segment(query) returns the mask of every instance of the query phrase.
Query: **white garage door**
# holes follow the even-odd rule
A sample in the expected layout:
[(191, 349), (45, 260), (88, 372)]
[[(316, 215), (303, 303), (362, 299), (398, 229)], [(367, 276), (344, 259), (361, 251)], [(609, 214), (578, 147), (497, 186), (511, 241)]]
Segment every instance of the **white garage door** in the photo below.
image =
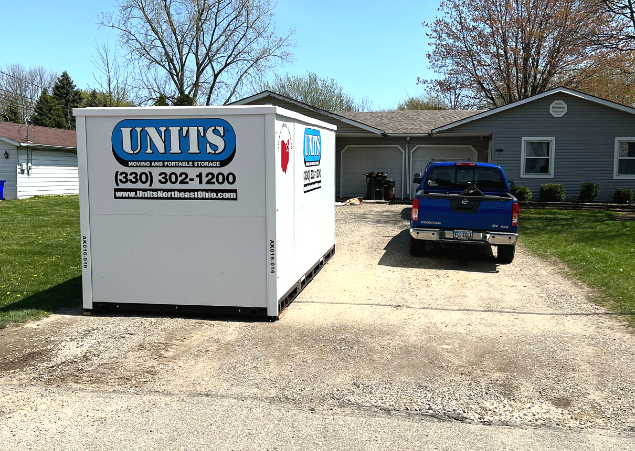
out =
[[(412, 169), (411, 174), (424, 172), (428, 163), (432, 158), (445, 159), (468, 159), (472, 161), (477, 161), (477, 152), (472, 148), (468, 146), (446, 147), (427, 147), (417, 146), (412, 153)], [(411, 198), (413, 197), (414, 189), (411, 189)]]
[(370, 172), (377, 172), (381, 171), (386, 172), (389, 178), (395, 180), (396, 193), (396, 197), (401, 197), (402, 178), (404, 154), (398, 147), (361, 147), (349, 146), (342, 153), (341, 191), (340, 197), (353, 197), (364, 196), (366, 193), (366, 183), (364, 174)]

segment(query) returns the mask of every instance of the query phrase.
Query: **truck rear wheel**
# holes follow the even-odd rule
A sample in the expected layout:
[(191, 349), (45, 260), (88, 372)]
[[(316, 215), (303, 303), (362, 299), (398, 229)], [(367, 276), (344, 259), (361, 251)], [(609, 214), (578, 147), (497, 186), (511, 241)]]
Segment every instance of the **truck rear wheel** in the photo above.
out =
[(512, 263), (515, 256), (515, 245), (498, 245), (498, 258), (501, 262), (506, 263)]
[(416, 257), (425, 255), (426, 245), (426, 241), (424, 240), (420, 240), (416, 239), (411, 236), (410, 237), (410, 253), (411, 255)]

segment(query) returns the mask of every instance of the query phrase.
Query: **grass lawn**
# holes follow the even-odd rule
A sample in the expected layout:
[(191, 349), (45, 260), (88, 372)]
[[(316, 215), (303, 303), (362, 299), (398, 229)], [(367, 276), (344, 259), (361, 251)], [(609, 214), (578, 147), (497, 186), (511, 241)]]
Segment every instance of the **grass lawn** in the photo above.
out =
[(21, 322), (42, 317), (53, 310), (65, 306), (72, 306), (81, 303), (79, 203), (78, 196), (52, 196), (0, 202), (0, 238), (2, 245), (0, 252), (0, 329), (12, 322)]
[(624, 214), (602, 211), (521, 210), (519, 234), (522, 244), (535, 253), (544, 257), (555, 257), (565, 264), (578, 279), (595, 288), (603, 295), (602, 301), (614, 312), (626, 314), (631, 327), (635, 325), (635, 220), (624, 220)]

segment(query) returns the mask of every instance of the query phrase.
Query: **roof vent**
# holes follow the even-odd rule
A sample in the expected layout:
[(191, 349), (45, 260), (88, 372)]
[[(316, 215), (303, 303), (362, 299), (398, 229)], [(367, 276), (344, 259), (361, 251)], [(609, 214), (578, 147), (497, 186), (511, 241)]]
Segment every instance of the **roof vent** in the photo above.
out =
[(550, 112), (552, 116), (556, 117), (560, 117), (564, 116), (567, 112), (567, 105), (564, 101), (560, 100), (558, 100), (553, 102), (550, 106)]

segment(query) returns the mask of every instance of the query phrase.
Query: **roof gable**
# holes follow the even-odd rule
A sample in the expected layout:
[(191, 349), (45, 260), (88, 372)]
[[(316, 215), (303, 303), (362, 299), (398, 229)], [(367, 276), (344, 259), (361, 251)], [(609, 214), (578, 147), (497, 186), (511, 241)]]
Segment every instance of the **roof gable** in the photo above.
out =
[(461, 125), (500, 113), (519, 106), (559, 93), (563, 93), (624, 112), (635, 115), (635, 108), (630, 107), (606, 100), (587, 94), (567, 88), (559, 87), (545, 92), (513, 103), (489, 110), (483, 111), (478, 114), (435, 128), (430, 132), (437, 133), (452, 129)]
[(76, 132), (73, 130), (64, 130), (38, 126), (29, 126), (27, 138), (27, 125), (5, 122), (0, 122), (0, 139), (13, 145), (20, 147), (49, 147), (70, 148), (75, 149), (77, 146)]

